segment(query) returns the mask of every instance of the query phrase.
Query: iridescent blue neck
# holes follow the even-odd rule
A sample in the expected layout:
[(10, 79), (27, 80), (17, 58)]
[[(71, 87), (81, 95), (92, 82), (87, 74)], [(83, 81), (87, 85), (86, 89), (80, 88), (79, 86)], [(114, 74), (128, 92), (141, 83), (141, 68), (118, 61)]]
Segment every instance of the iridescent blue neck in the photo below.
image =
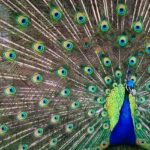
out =
[(131, 114), (129, 99), (129, 95), (128, 91), (126, 91), (123, 105), (120, 112), (120, 117), (118, 122), (111, 134), (110, 140), (110, 144), (113, 145), (135, 145), (136, 142), (136, 138), (134, 128), (133, 122)]

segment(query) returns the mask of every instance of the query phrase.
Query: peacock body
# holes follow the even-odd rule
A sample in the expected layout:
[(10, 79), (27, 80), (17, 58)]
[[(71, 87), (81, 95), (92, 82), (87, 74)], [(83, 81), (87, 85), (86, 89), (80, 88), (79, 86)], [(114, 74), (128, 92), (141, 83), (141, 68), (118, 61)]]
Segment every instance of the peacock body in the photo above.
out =
[(140, 150), (145, 149), (150, 150), (150, 49), (150, 0), (47, 0), (0, 0), (0, 104), (0, 150), (86, 150), (119, 149), (124, 150), (131, 149)]

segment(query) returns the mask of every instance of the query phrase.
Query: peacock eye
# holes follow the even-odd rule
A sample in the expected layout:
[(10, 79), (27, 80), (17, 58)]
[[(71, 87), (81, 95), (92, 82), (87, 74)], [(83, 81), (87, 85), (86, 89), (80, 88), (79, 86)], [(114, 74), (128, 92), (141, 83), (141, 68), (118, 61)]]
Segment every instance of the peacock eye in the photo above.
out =
[(51, 123), (54, 124), (58, 124), (60, 121), (60, 116), (58, 115), (53, 115), (51, 118)]
[(128, 62), (129, 66), (133, 67), (134, 66), (137, 64), (137, 58), (135, 56), (131, 56), (133, 57), (130, 57)]
[(68, 52), (72, 52), (74, 48), (74, 45), (72, 41), (71, 40), (67, 40), (63, 42), (62, 45), (65, 51)]
[(94, 127), (88, 127), (87, 131), (89, 133), (87, 134), (92, 134), (94, 131), (95, 130)]
[(28, 17), (21, 15), (19, 16), (18, 16), (16, 20), (18, 25), (20, 25), (22, 27), (27, 27), (28, 26), (30, 22)]
[(146, 85), (146, 89), (149, 93), (150, 91), (150, 82), (147, 82)]
[(39, 54), (43, 54), (45, 51), (45, 44), (43, 42), (39, 41), (38, 41), (34, 43), (33, 43), (32, 47), (35, 52)]
[(150, 43), (147, 43), (145, 47), (145, 53), (149, 55), (150, 55)]
[(79, 25), (85, 25), (87, 22), (87, 15), (86, 17), (85, 13), (78, 12), (75, 16), (75, 22)]
[(105, 130), (109, 129), (109, 123), (103, 123), (103, 127)]
[(17, 115), (17, 119), (20, 121), (22, 121), (26, 120), (27, 116), (27, 112), (19, 112)]
[(147, 145), (146, 141), (144, 140), (146, 139), (138, 139), (137, 141), (139, 145)]
[(120, 70), (116, 70), (115, 72), (115, 76), (118, 80), (119, 79), (122, 77), (122, 72)]
[(133, 22), (132, 29), (135, 33), (140, 33), (144, 30), (144, 26), (142, 22), (140, 21), (138, 21), (134, 23)]
[(67, 77), (68, 73), (68, 70), (65, 68), (61, 67), (57, 72), (58, 76), (63, 78)]
[(117, 87), (118, 84), (117, 83), (113, 83), (113, 86), (114, 88)]
[(100, 145), (101, 150), (102, 149), (106, 149), (108, 147), (109, 143), (106, 141), (102, 141)]
[(96, 101), (98, 102), (96, 103), (103, 104), (105, 103), (105, 98), (103, 97), (97, 97)]
[(81, 105), (79, 101), (76, 101), (71, 104), (71, 109), (78, 109)]
[(65, 128), (66, 128), (66, 131), (67, 133), (71, 133), (73, 131), (74, 127), (75, 126), (71, 123), (70, 123), (68, 124), (67, 124)]
[(92, 85), (88, 87), (88, 92), (91, 93), (96, 93), (98, 89), (97, 90), (97, 86), (93, 85)]
[(98, 27), (101, 33), (102, 32), (108, 32), (110, 29), (110, 25), (108, 21), (104, 20), (100, 22), (98, 26)]
[(50, 145), (51, 147), (55, 147), (56, 146), (58, 141), (57, 138), (54, 138), (50, 140)]
[(84, 69), (84, 73), (87, 75), (91, 75), (95, 72), (94, 71), (92, 67), (85, 67)]
[(112, 64), (111, 59), (107, 57), (106, 56), (103, 60), (103, 65), (106, 67), (110, 67)]
[(140, 111), (138, 110), (136, 110), (135, 113), (137, 117), (141, 115)]
[(103, 110), (101, 114), (102, 117), (106, 117), (107, 115), (107, 111)]
[(28, 150), (28, 145), (26, 144), (21, 144), (20, 146), (19, 144), (19, 149), (17, 150)]
[(37, 128), (36, 130), (35, 128), (34, 135), (34, 136), (38, 138), (42, 136), (43, 134), (43, 128)]
[(88, 116), (91, 117), (95, 116), (96, 112), (96, 110), (94, 109), (90, 109), (88, 112)]
[(129, 78), (135, 83), (137, 78), (135, 78), (137, 77), (133, 75)]
[(50, 12), (50, 18), (55, 22), (57, 22), (61, 20), (62, 18), (62, 12), (58, 9), (57, 8), (53, 8)]
[(141, 123), (136, 123), (136, 127), (138, 130), (142, 129), (142, 127)]
[(35, 73), (32, 77), (31, 79), (33, 83), (38, 84), (43, 82), (43, 76), (41, 74), (37, 73)]
[(112, 78), (110, 76), (106, 76), (104, 79), (105, 83), (108, 85), (112, 84)]
[(60, 94), (62, 97), (67, 98), (71, 95), (71, 90), (68, 88), (66, 88), (62, 90)]
[(45, 98), (43, 98), (39, 101), (39, 105), (40, 107), (44, 107), (48, 106), (48, 105), (50, 101), (50, 100), (44, 97)]
[(4, 89), (4, 93), (8, 96), (13, 96), (16, 92), (16, 88), (13, 86), (8, 86)]
[(0, 136), (4, 136), (8, 131), (8, 129), (7, 125), (3, 124), (1, 125), (0, 126)]
[(140, 104), (142, 104), (146, 102), (146, 101), (145, 97), (139, 97), (135, 100)]
[(110, 89), (106, 89), (105, 92), (107, 96), (111, 91)]
[(124, 47), (127, 46), (128, 42), (128, 37), (124, 35), (120, 35), (122, 36), (118, 36), (117, 41), (117, 42), (120, 47)]
[(3, 52), (3, 56), (2, 54), (4, 60), (10, 62), (12, 62), (16, 60), (16, 53), (12, 50), (5, 50), (7, 51)]
[(126, 5), (124, 4), (118, 4), (116, 8), (117, 15), (120, 16), (124, 16), (128, 14), (128, 9)]

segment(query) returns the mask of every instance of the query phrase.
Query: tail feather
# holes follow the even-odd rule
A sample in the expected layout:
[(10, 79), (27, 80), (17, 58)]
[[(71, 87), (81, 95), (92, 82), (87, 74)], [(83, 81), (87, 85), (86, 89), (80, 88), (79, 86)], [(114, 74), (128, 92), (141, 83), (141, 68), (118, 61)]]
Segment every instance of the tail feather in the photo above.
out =
[[(110, 139), (111, 133), (111, 120), (115, 125), (118, 115), (118, 111), (122, 106), (124, 99), (122, 93), (116, 89), (121, 86), (130, 92), (131, 96), (130, 106), (136, 135), (136, 145), (140, 146), (146, 149), (150, 149), (149, 124), (149, 114), (150, 110), (149, 106), (150, 88), (149, 67), (150, 61), (149, 41), (150, 43), (149, 1), (119, 0), (115, 1), (111, 0), (70, 0), (66, 1), (62, 0), (41, 0), (43, 1), (35, 0), (1, 0), (0, 5), (0, 86), (0, 150), (6, 149), (17, 150), (37, 149), (42, 150), (51, 149), (64, 150), (62, 149), (81, 150), (85, 149), (93, 150), (104, 149), (110, 147), (107, 149), (131, 149), (127, 146), (111, 147)], [(130, 88), (127, 83), (130, 79), (135, 83), (135, 88)], [(141, 148), (134, 146), (132, 149), (139, 149)]]

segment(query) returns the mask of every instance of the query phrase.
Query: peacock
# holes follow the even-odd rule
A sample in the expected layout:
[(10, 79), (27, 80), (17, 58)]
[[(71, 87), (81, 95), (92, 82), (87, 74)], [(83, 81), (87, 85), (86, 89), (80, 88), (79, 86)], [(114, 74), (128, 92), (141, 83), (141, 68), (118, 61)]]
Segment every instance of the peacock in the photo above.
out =
[(0, 150), (101, 150), (105, 149), (110, 150), (150, 150), (150, 0), (0, 0)]

